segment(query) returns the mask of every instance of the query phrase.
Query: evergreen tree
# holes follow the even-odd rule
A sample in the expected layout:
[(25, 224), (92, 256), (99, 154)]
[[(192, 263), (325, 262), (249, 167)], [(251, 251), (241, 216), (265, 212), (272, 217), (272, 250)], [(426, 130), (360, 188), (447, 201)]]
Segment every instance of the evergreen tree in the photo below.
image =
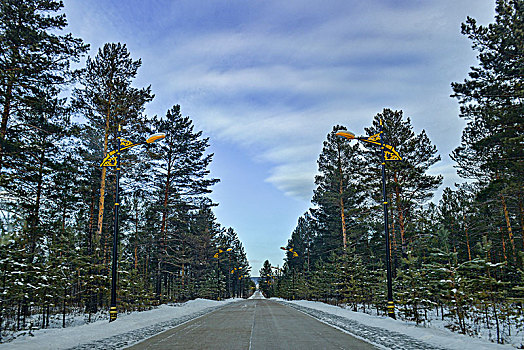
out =
[(159, 208), (162, 214), (160, 231), (158, 233), (156, 292), (158, 297), (161, 293), (160, 279), (165, 272), (182, 268), (181, 260), (190, 253), (184, 250), (187, 246), (184, 239), (187, 234), (187, 225), (190, 219), (190, 211), (212, 205), (204, 196), (211, 191), (210, 187), (219, 180), (206, 177), (209, 173), (208, 167), (212, 159), (213, 154), (205, 154), (208, 143), (208, 138), (201, 138), (202, 131), (194, 132), (192, 122), (189, 117), (183, 117), (180, 111), (180, 106), (176, 105), (167, 112), (165, 119), (152, 118), (151, 123), (152, 129), (166, 134), (165, 140), (160, 144), (156, 145), (156, 151), (160, 156), (154, 165), (162, 171), (154, 174), (154, 180), (161, 192), (161, 196), (159, 200)]
[[(133, 61), (125, 44), (106, 44), (100, 49), (94, 58), (88, 57), (85, 68), (79, 75), (79, 81), (82, 86), (74, 90), (75, 100), (75, 106), (81, 111), (83, 116), (88, 120), (88, 124), (98, 137), (97, 149), (102, 160), (108, 152), (118, 148), (116, 135), (119, 124), (127, 128), (127, 135), (138, 128), (143, 125), (142, 114), (145, 104), (153, 99), (150, 87), (140, 89), (131, 86), (132, 80), (136, 77), (138, 69), (141, 65), (141, 59)], [(94, 238), (95, 247), (98, 246), (103, 234), (106, 184), (106, 167), (102, 167), (101, 174), (98, 210), (97, 229)], [(109, 145), (110, 136), (113, 136), (112, 146)], [(103, 255), (107, 254), (107, 249), (104, 249)]]
[(315, 188), (312, 203), (318, 207), (311, 210), (312, 216), (316, 219), (318, 227), (318, 233), (315, 238), (315, 248), (312, 252), (315, 259), (322, 255), (328, 255), (332, 252), (339, 250), (344, 250), (349, 246), (354, 245), (363, 233), (356, 227), (349, 229), (357, 219), (356, 209), (361, 198), (359, 181), (356, 181), (356, 169), (360, 168), (361, 164), (358, 158), (358, 144), (352, 145), (335, 134), (340, 130), (346, 130), (341, 126), (334, 126), (332, 132), (328, 135), (318, 161), (319, 173), (315, 178), (316, 190)]
[[(434, 176), (427, 174), (429, 168), (441, 159), (437, 154), (437, 150), (430, 140), (423, 129), (418, 135), (413, 130), (410, 118), (404, 119), (402, 111), (393, 111), (385, 108), (382, 113), (378, 113), (374, 118), (372, 127), (366, 128), (367, 135), (377, 135), (380, 130), (380, 121), (383, 120), (384, 143), (393, 146), (402, 157), (402, 162), (386, 162), (387, 190), (389, 207), (392, 214), (390, 218), (391, 224), (390, 232), (393, 251), (393, 259), (397, 262), (397, 247), (400, 246), (400, 252), (406, 257), (409, 242), (414, 238), (412, 226), (414, 220), (413, 213), (416, 207), (424, 203), (433, 196), (433, 192), (442, 182), (442, 176)], [(381, 179), (379, 162), (381, 158), (379, 154), (381, 148), (365, 143), (367, 150), (366, 158), (369, 163), (367, 167), (366, 182), (373, 187), (368, 187), (374, 198), (382, 202), (380, 191), (381, 187), (379, 183)]]
[(267, 297), (272, 297), (271, 292), (270, 294), (271, 286), (271, 285), (273, 281), (272, 270), (270, 262), (267, 260), (265, 260), (262, 267), (259, 272), (260, 279), (259, 280), (259, 287), (263, 294)]
[[(468, 18), (462, 26), (462, 33), (472, 41), (472, 46), (478, 53), (479, 66), (471, 68), (468, 78), (461, 83), (452, 83), (453, 97), (457, 98), (460, 105), (460, 116), (468, 121), (463, 133), (461, 144), (452, 154), (452, 158), (458, 163), (459, 173), (462, 177), (475, 179), (485, 186), (486, 200), (499, 202), (500, 215), (504, 220), (506, 237), (512, 258), (509, 262), (516, 263), (518, 252), (524, 249), (523, 208), (523, 183), (524, 175), (522, 157), (522, 142), (523, 136), (522, 119), (524, 88), (523, 80), (524, 34), (524, 3), (519, 0), (497, 0), (495, 22), (487, 26), (478, 25), (474, 18)], [(519, 223), (522, 235), (519, 243), (515, 242), (515, 233)]]
[(36, 100), (43, 95), (57, 96), (64, 84), (70, 80), (70, 61), (77, 61), (82, 54), (86, 52), (88, 46), (83, 44), (81, 39), (73, 38), (71, 34), (63, 35), (58, 34), (67, 26), (66, 15), (58, 13), (63, 6), (61, 1), (45, 0), (5, 0), (0, 3), (0, 103), (2, 110), (2, 114), (0, 126), (0, 170), (3, 174), (5, 167), (9, 168), (9, 161), (4, 158), (17, 150), (13, 148), (20, 139), (21, 134), (12, 129), (22, 123), (27, 111), (31, 111)]

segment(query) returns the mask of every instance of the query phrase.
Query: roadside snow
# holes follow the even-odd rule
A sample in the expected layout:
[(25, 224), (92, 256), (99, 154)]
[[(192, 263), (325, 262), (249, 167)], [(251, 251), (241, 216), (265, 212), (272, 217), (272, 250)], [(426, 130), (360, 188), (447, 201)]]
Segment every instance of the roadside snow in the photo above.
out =
[(261, 292), (262, 291), (256, 290), (251, 297), (247, 298), (250, 299), (266, 299)]
[(88, 349), (98, 348), (103, 349), (119, 349), (133, 344), (163, 331), (212, 311), (227, 304), (242, 299), (230, 299), (222, 301), (216, 301), (204, 299), (197, 299), (173, 306), (167, 305), (162, 305), (156, 309), (142, 312), (135, 312), (128, 314), (120, 314), (117, 320), (110, 323), (106, 320), (102, 320), (80, 326), (65, 328), (37, 330), (33, 332), (33, 337), (26, 336), (18, 338), (11, 342), (0, 344), (0, 349), (11, 349), (15, 350), (32, 349)]
[[(120, 349), (126, 347), (224, 306), (243, 299), (231, 299), (220, 301), (198, 299), (175, 305), (163, 305), (153, 310), (120, 315), (115, 322), (109, 323), (107, 319), (68, 328), (59, 328), (34, 331), (32, 337), (28, 336), (20, 337), (11, 342), (0, 344), (0, 350), (7, 349), (19, 350), (28, 349)], [(289, 301), (273, 298), (273, 300), (286, 304), (353, 335), (370, 342), (384, 349), (454, 349), (463, 350), (514, 349), (509, 345), (500, 345), (454, 333), (446, 329), (440, 329), (419, 327), (405, 322), (384, 317), (365, 314), (319, 302), (305, 301)], [(265, 299), (261, 293), (255, 293), (251, 299)]]
[(273, 298), (271, 299), (284, 303), (308, 314), (324, 322), (365, 340), (369, 341), (383, 348), (402, 349), (451, 349), (464, 350), (497, 349), (515, 349), (510, 345), (503, 345), (491, 343), (485, 340), (470, 337), (452, 332), (446, 329), (441, 329), (418, 327), (399, 320), (395, 320), (382, 316), (375, 316), (353, 311), (319, 302), (307, 301), (288, 301), (281, 299)]

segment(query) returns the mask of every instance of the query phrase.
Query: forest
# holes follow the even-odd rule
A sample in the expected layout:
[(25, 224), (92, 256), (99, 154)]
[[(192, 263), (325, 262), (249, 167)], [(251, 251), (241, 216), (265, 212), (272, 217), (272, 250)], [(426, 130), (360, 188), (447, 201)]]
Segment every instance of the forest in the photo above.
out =
[(93, 56), (88, 56), (89, 45), (81, 39), (62, 33), (67, 24), (61, 0), (2, 0), (0, 4), (0, 105), (1, 109), (0, 146), (0, 341), (6, 341), (13, 332), (49, 327), (50, 320), (61, 319), (62, 328), (68, 326), (72, 315), (83, 314), (88, 322), (107, 314), (110, 294), (116, 181), (115, 167), (100, 167), (101, 162), (108, 153), (119, 148), (117, 130), (122, 127), (122, 142), (140, 143), (154, 133), (165, 133), (166, 139), (121, 152), (119, 229), (117, 250), (118, 272), (117, 300), (119, 312), (148, 309), (161, 303), (179, 302), (200, 297), (216, 299), (245, 295), (250, 287), (249, 268), (244, 248), (235, 231), (220, 224), (212, 211), (215, 204), (208, 196), (218, 179), (212, 177), (208, 168), (214, 155), (207, 152), (209, 142), (175, 102), (163, 117), (145, 115), (145, 106), (155, 98), (151, 86), (136, 87), (135, 81), (142, 63), (140, 59), (134, 58), (124, 43), (106, 43)]
[(487, 329), (493, 342), (504, 343), (524, 326), (524, 245), (523, 138), (524, 2), (497, 0), (495, 21), (487, 26), (479, 25), (472, 17), (462, 24), (462, 34), (468, 38), (477, 54), (478, 65), (472, 68), (464, 81), (451, 83), (453, 95), (460, 107), (460, 116), (466, 123), (459, 146), (449, 155), (463, 181), (454, 188), (445, 187), (439, 200), (435, 200), (435, 193), (443, 181), (442, 175), (431, 175), (430, 167), (439, 163), (441, 156), (425, 131), (415, 132), (410, 119), (402, 111), (385, 108), (373, 117), (363, 136), (367, 137), (378, 134), (383, 120), (383, 142), (395, 148), (402, 157), (402, 161), (386, 162), (386, 185), (389, 225), (389, 247), (385, 242), (381, 168), (381, 148), (369, 143), (350, 141), (335, 135), (346, 127), (337, 124), (328, 135), (318, 159), (318, 168), (311, 208), (300, 217), (285, 249), (287, 256), (284, 267), (273, 266), (266, 260), (260, 272), (260, 287), (266, 295), (294, 299), (318, 300), (380, 315), (386, 315), (386, 249), (390, 251), (396, 317), (426, 326), (435, 317), (444, 321), (451, 330), (474, 336)]

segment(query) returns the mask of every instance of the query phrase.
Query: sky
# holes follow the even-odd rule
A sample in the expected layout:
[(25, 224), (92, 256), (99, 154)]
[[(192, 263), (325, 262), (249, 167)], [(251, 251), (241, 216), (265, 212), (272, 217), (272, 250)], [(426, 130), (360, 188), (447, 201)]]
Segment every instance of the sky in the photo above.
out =
[(457, 101), (451, 98), (451, 82), (462, 81), (477, 60), (469, 40), (459, 32), (468, 15), (482, 24), (493, 22), (495, 0), (285, 0), (215, 0), (211, 1), (177, 0), (64, 0), (69, 26), (65, 29), (91, 45), (89, 56), (94, 56), (105, 43), (118, 42), (125, 43), (134, 59), (142, 58), (142, 66), (134, 83), (138, 88), (151, 85), (156, 97), (146, 108), (146, 114), (163, 116), (174, 104), (181, 104), (181, 109), (210, 140), (209, 152), (215, 153), (210, 169), (212, 176), (221, 180), (214, 188), (211, 198), (220, 205), (214, 211), (222, 226), (234, 228), (243, 244), (255, 277), (267, 258), (273, 266), (282, 265), (285, 252), (278, 248), (286, 244), (300, 216), (310, 208), (318, 157), (324, 140), (335, 124), (343, 125), (357, 134), (362, 134), (374, 116), (385, 108), (403, 111), (410, 118), (417, 133), (424, 129), (443, 159), (429, 170), (431, 174), (443, 174), (444, 183), (436, 194), (436, 201), (443, 188), (460, 181), (448, 154), (459, 145), (464, 122), (460, 119)]

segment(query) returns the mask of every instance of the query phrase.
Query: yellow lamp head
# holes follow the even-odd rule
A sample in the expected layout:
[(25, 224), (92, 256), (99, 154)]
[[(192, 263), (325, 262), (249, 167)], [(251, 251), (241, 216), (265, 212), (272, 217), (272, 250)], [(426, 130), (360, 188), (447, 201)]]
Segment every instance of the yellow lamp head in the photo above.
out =
[(353, 139), (355, 138), (355, 134), (349, 131), (345, 130), (342, 130), (336, 133), (337, 136), (344, 137), (348, 139)]
[(146, 140), (146, 143), (152, 143), (158, 140), (165, 138), (165, 133), (156, 133), (152, 135)]

